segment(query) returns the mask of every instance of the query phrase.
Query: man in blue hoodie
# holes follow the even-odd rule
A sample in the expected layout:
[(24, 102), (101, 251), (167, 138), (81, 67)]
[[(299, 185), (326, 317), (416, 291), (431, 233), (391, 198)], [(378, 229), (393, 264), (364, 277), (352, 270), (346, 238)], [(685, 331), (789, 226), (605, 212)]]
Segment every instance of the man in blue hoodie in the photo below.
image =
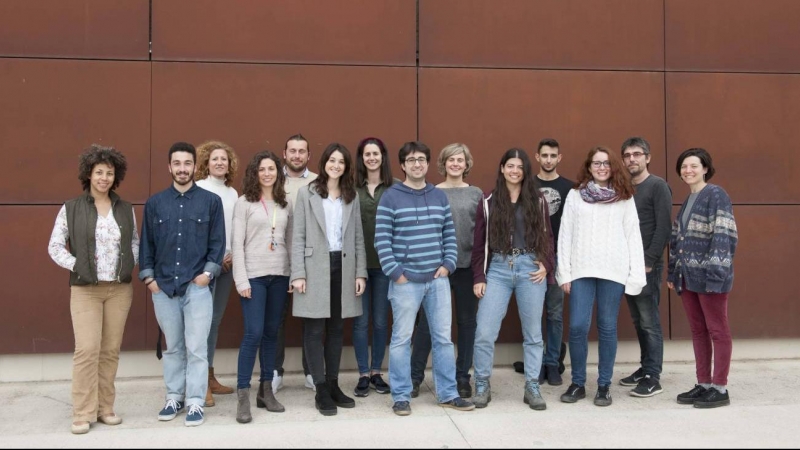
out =
[(474, 404), (459, 397), (456, 387), (454, 346), (451, 339), (451, 301), (448, 275), (456, 269), (457, 251), (455, 229), (448, 200), (444, 192), (425, 181), (430, 159), (430, 149), (421, 142), (406, 142), (399, 151), (399, 162), (406, 176), (405, 181), (390, 188), (382, 196), (377, 210), (375, 238), (375, 246), (384, 273), (391, 278), (389, 296), (393, 314), (392, 336), (390, 347), (389, 375), (395, 414), (403, 416), (411, 414), (410, 402), (412, 386), (410, 367), (410, 345), (416, 317), (422, 305), (430, 327), (433, 350), (433, 372), (437, 397), (441, 406), (466, 411), (474, 409)]

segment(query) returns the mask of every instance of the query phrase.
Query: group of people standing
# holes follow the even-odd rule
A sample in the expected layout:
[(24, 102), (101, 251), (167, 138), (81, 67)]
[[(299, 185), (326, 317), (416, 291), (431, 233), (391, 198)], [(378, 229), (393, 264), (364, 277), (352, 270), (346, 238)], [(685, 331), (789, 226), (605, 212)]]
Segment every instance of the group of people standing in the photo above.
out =
[[(664, 249), (670, 243), (667, 283), (681, 295), (691, 326), (697, 366), (697, 386), (677, 397), (678, 402), (706, 408), (730, 404), (726, 386), (731, 354), (731, 339), (727, 321), (727, 296), (731, 289), (737, 233), (730, 199), (722, 188), (707, 183), (714, 173), (711, 157), (704, 149), (689, 149), (679, 156), (675, 170), (692, 191), (670, 228), (672, 193), (664, 180), (649, 173), (650, 145), (641, 137), (626, 139), (619, 154), (601, 146), (590, 149), (574, 183), (556, 172), (562, 156), (557, 140), (541, 140), (535, 156), (541, 170), (535, 175), (526, 150), (512, 147), (500, 158), (494, 189), (485, 193), (465, 181), (475, 162), (466, 144), (449, 144), (438, 155), (438, 171), (446, 180), (435, 186), (427, 181), (431, 150), (421, 142), (406, 142), (397, 155), (405, 180), (393, 179), (389, 152), (381, 140), (370, 136), (359, 143), (354, 160), (344, 145), (332, 142), (322, 153), (317, 174), (307, 169), (311, 154), (307, 139), (299, 134), (287, 139), (282, 157), (269, 151), (258, 152), (246, 166), (241, 197), (232, 186), (239, 165), (235, 151), (224, 142), (176, 143), (167, 152), (172, 185), (146, 201), (140, 241), (132, 207), (114, 192), (126, 175), (126, 158), (114, 148), (93, 145), (80, 156), (79, 175), (85, 194), (67, 202), (59, 211), (48, 249), (53, 261), (70, 271), (71, 309), (76, 344), (73, 367), (73, 434), (87, 433), (93, 421), (115, 426), (123, 420), (114, 413), (114, 385), (123, 330), (132, 298), (132, 271), (138, 262), (140, 279), (151, 292), (156, 317), (167, 341), (163, 359), (166, 401), (157, 418), (167, 422), (186, 409), (186, 426), (202, 425), (205, 407), (214, 406), (213, 394), (238, 394), (237, 422), (251, 423), (250, 390), (256, 355), (261, 366), (255, 404), (273, 413), (286, 411), (274, 395), (282, 387), (284, 324), (289, 310), (303, 322), (303, 361), (306, 387), (315, 390), (315, 406), (323, 416), (357, 405), (338, 384), (345, 320), (353, 317), (353, 341), (359, 373), (354, 396), (391, 393), (396, 415), (411, 415), (411, 399), (418, 396), (429, 354), (433, 354), (435, 394), (440, 406), (466, 411), (489, 406), (495, 343), (512, 294), (516, 297), (523, 334), (524, 376), (523, 401), (535, 410), (547, 409), (540, 385), (562, 385), (559, 355), (562, 347), (564, 294), (570, 295), (569, 342), (572, 382), (560, 400), (571, 404), (585, 397), (588, 335), (595, 303), (599, 338), (599, 371), (594, 404), (610, 406), (620, 301), (625, 293), (641, 347), (641, 368), (619, 381), (636, 397), (658, 395), (664, 344), (658, 309)], [(214, 376), (214, 356), (219, 326), (234, 284), (242, 306), (244, 333), (239, 351), (236, 390), (222, 385)], [(454, 302), (458, 334), (457, 356), (451, 337), (451, 298)], [(388, 340), (389, 348), (389, 384), (381, 374)], [(387, 334), (390, 307), (393, 318), (391, 340)]]

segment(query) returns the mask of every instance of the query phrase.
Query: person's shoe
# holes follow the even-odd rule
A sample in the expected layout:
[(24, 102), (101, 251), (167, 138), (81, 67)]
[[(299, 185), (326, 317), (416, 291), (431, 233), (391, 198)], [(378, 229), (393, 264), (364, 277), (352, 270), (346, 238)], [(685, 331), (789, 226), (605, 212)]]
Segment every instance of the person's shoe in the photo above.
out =
[(641, 367), (634, 372), (634, 373), (627, 377), (623, 378), (619, 380), (619, 384), (623, 386), (637, 386), (639, 382), (643, 379), (645, 375), (644, 371)]
[(565, 366), (564, 362), (567, 352), (567, 347), (566, 343), (562, 342), (561, 344), (560, 353), (558, 361), (558, 373), (562, 375), (565, 371)]
[(533, 381), (526, 381), (525, 388), (523, 400), (525, 404), (528, 404), (531, 409), (538, 410), (546, 410), (546, 403), (541, 395), (540, 390), (540, 385)]
[(647, 374), (630, 393), (631, 396), (638, 397), (650, 397), (663, 392), (663, 390), (658, 380), (654, 378)]
[(71, 434), (85, 434), (89, 432), (90, 428), (90, 422), (86, 421), (76, 421), (71, 424)]
[(393, 404), (392, 409), (395, 414), (399, 416), (407, 416), (411, 414), (411, 409), (409, 401), (398, 401)]
[(377, 393), (382, 394), (386, 394), (390, 393), (390, 389), (389, 385), (385, 382), (380, 374), (372, 374), (369, 379), (371, 387), (376, 390)]
[(476, 377), (475, 382), (475, 394), (472, 398), (472, 402), (473, 402), (476, 408), (485, 408), (491, 400), (491, 387), (489, 379), (481, 379)]
[(251, 422), (252, 420), (251, 410), (249, 397), (250, 393), (250, 388), (237, 389), (237, 397), (238, 401), (236, 419), (237, 422), (242, 424)]
[(97, 421), (111, 426), (118, 425), (122, 423), (122, 418), (114, 413), (103, 415), (98, 415)]
[(546, 366), (546, 376), (548, 384), (555, 386), (559, 386), (563, 384), (563, 380), (557, 366)]
[(334, 403), (337, 407), (350, 408), (355, 408), (355, 400), (345, 395), (338, 385), (338, 379), (333, 379), (327, 381), (329, 388), (330, 396)]
[(210, 386), (207, 390), (205, 398), (204, 405), (206, 407), (211, 407), (215, 406), (215, 401), (213, 397), (211, 389), (210, 390)]
[(515, 372), (524, 374), (524, 362), (520, 361), (517, 361), (513, 363), (513, 367), (515, 371)]
[(542, 365), (540, 369), (540, 373), (538, 378), (538, 382), (540, 385), (545, 383), (547, 379), (548, 368), (544, 365)]
[(174, 419), (184, 408), (184, 403), (176, 400), (169, 399), (158, 415), (158, 421), (168, 421)]
[(273, 392), (276, 393), (283, 387), (283, 376), (279, 374), (277, 370), (274, 370), (273, 375), (273, 379), (271, 383)]
[(682, 393), (677, 396), (677, 403), (682, 404), (689, 405), (694, 404), (695, 401), (700, 398), (706, 393), (707, 389), (701, 385), (697, 384), (690, 390), (686, 392)]
[(707, 390), (701, 397), (694, 401), (694, 408), (713, 408), (730, 405), (728, 390), (724, 393), (719, 392), (716, 388), (712, 387)]
[(338, 410), (336, 405), (331, 397), (327, 381), (316, 385), (315, 406), (320, 413), (325, 416), (329, 416), (336, 415)]
[(284, 407), (281, 403), (277, 401), (272, 390), (271, 384), (264, 382), (263, 385), (263, 389), (261, 401), (263, 404), (267, 411), (281, 413), (285, 411)]
[(440, 406), (455, 409), (461, 411), (470, 411), (475, 409), (475, 405), (471, 402), (464, 399), (460, 397), (457, 397), (447, 402), (438, 403)]
[(411, 395), (410, 393), (411, 398), (417, 398), (419, 395), (420, 386), (421, 382), (413, 380), (412, 381), (412, 386)]
[(471, 398), (473, 393), (471, 385), (469, 379), (464, 380), (457, 381), (457, 391), (460, 397), (465, 398)]
[(225, 395), (234, 393), (234, 389), (223, 385), (215, 378), (214, 371), (214, 367), (209, 367), (209, 373), (208, 386), (212, 393), (216, 395)]
[(572, 383), (564, 394), (561, 395), (560, 400), (565, 403), (574, 403), (581, 399), (585, 398), (586, 394), (585, 387), (576, 385), (577, 384)]
[(354, 395), (357, 397), (368, 397), (370, 390), (370, 381), (369, 377), (365, 376), (360, 376), (357, 385), (354, 389)]
[(313, 378), (311, 374), (306, 374), (305, 377), (304, 386), (307, 388), (313, 390), (311, 391), (316, 391), (316, 386), (313, 380)]
[(594, 399), (594, 404), (597, 406), (608, 406), (612, 404), (612, 398), (610, 392), (610, 386), (598, 386), (598, 390)]
[(204, 423), (204, 412), (203, 407), (196, 404), (188, 405), (187, 415), (185, 419), (185, 426), (190, 427), (198, 426)]

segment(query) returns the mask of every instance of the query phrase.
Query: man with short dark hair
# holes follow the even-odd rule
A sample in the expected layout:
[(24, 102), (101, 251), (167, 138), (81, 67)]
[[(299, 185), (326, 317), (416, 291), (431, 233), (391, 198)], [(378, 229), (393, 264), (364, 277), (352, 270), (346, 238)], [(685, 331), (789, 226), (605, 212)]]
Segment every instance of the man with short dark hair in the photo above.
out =
[(634, 200), (636, 205), (644, 250), (647, 284), (639, 295), (626, 295), (628, 304), (639, 342), (641, 353), (640, 361), (641, 367), (629, 376), (621, 379), (620, 384), (624, 386), (636, 386), (629, 394), (636, 397), (649, 397), (663, 392), (660, 381), (663, 359), (663, 335), (661, 327), (659, 310), (660, 290), (663, 267), (663, 256), (671, 231), (671, 211), (672, 195), (671, 190), (665, 180), (649, 173), (648, 169), (651, 159), (649, 143), (642, 137), (633, 137), (626, 140), (621, 147), (622, 158), (631, 176), (635, 189)]
[(156, 318), (166, 339), (167, 349), (163, 354), (164, 378), (167, 390), (166, 404), (157, 417), (162, 421), (173, 420), (187, 406), (186, 426), (198, 426), (204, 422), (204, 405), (208, 381), (207, 340), (211, 324), (213, 304), (209, 283), (220, 273), (226, 244), (225, 229), (222, 201), (218, 195), (198, 187), (194, 182), (196, 150), (190, 143), (177, 142), (169, 150), (169, 168), (173, 181), (170, 187), (152, 196), (145, 204), (140, 249), (140, 278), (151, 292)]

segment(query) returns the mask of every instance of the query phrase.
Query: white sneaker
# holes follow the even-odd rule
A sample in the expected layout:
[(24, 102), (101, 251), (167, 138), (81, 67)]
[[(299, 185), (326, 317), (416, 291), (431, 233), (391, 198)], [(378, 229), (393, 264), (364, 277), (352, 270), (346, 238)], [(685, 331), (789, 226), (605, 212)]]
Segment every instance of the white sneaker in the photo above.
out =
[(278, 374), (277, 370), (274, 370), (272, 384), (272, 389), (273, 393), (277, 393), (279, 389), (283, 388), (283, 377)]
[(305, 387), (310, 389), (316, 392), (316, 387), (313, 381), (313, 378), (311, 374), (309, 374), (305, 376)]

